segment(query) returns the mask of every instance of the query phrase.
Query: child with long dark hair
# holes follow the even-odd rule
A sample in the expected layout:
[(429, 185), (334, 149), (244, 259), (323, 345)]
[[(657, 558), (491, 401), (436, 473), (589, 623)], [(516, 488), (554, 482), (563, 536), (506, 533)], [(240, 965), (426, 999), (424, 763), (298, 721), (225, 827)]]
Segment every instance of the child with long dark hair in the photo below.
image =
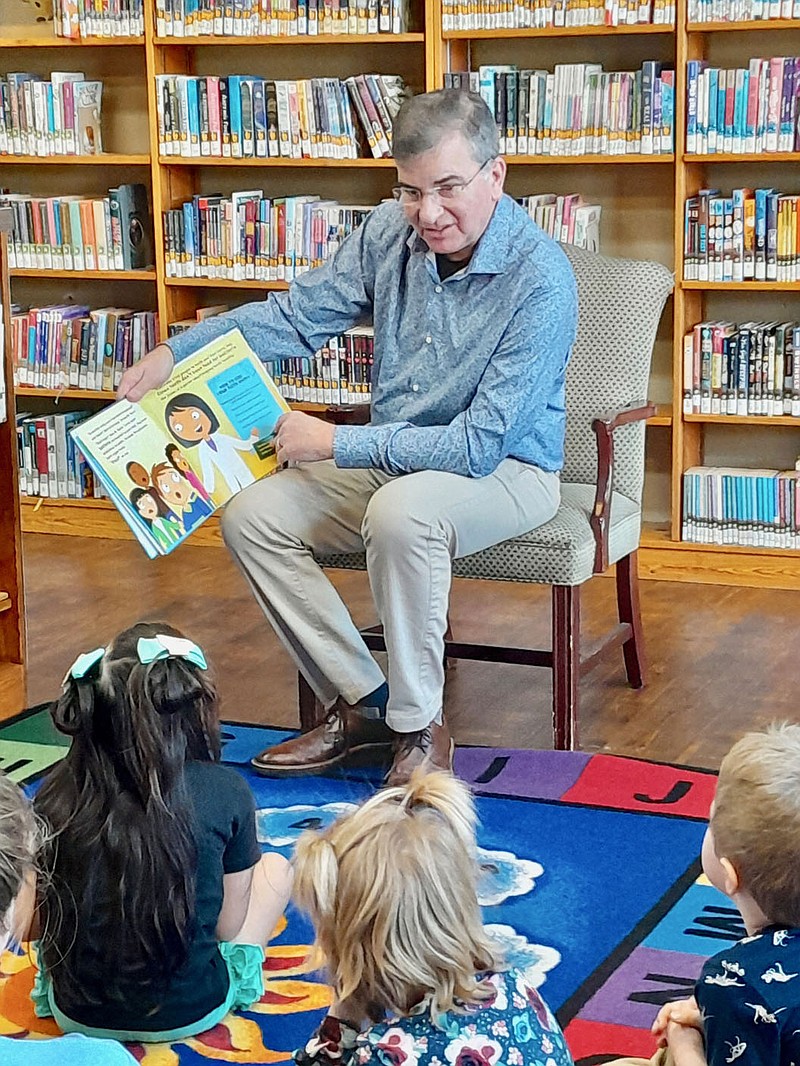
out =
[(51, 1013), (64, 1031), (135, 1041), (176, 1041), (213, 1027), (231, 1009), (249, 1007), (263, 992), (261, 969), (265, 946), (290, 895), (292, 876), (288, 863), (277, 853), (261, 856), (257, 842), (252, 794), (239, 774), (219, 763), (220, 743), (216, 693), (201, 649), (165, 623), (141, 623), (121, 633), (109, 646), (77, 657), (52, 712), (56, 727), (72, 739), (68, 754), (48, 775), (34, 802), (53, 837), (42, 858), (46, 873), (41, 894), (40, 978), (34, 991), (38, 1014)]

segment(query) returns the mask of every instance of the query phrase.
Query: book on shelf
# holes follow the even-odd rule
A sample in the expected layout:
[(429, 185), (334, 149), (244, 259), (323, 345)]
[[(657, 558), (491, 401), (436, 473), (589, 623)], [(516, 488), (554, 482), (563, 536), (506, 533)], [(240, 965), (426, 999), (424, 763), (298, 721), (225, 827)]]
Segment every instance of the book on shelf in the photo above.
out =
[(82, 198), (76, 195), (41, 198), (22, 193), (0, 193), (0, 204), (7, 204), (12, 208), (14, 223), (9, 242), (9, 261), (11, 268), (81, 271), (88, 270), (114, 271), (142, 269), (152, 265), (154, 254), (152, 224), (145, 185), (134, 183), (111, 188), (105, 197)]
[(747, 469), (728, 467), (697, 466), (686, 469), (683, 479), (682, 540), (707, 544), (799, 549), (800, 545), (800, 470), (781, 471), (774, 469)]
[(648, 24), (661, 25), (674, 25), (677, 10), (673, 0), (545, 0), (442, 0), (442, 27), (444, 31), (514, 29), (560, 27), (619, 26)]
[(518, 201), (537, 225), (547, 234), (557, 241), (596, 252), (600, 251), (600, 222), (602, 211), (601, 205), (585, 202), (579, 193), (565, 195), (547, 194), (537, 194), (521, 197)]
[(367, 151), (377, 158), (391, 156), (391, 124), (407, 92), (400, 76), (367, 73), (346, 79), (322, 78), (278, 80), (232, 75), (222, 77), (163, 74), (155, 76), (160, 155), (167, 157), (278, 158), (359, 158)]
[(53, 21), (54, 31), (57, 36), (76, 39), (81, 38), (106, 38), (139, 36), (144, 33), (144, 0), (117, 0), (101, 4), (88, 2), (88, 0), (53, 0)]
[(508, 65), (484, 65), (476, 72), (452, 72), (445, 75), (445, 86), (479, 92), (493, 115), (498, 129), (501, 152), (506, 155), (539, 155), (577, 157), (593, 154), (616, 155), (656, 155), (672, 153), (674, 145), (674, 71), (655, 61), (645, 61), (639, 71), (606, 72), (596, 63), (556, 64), (552, 73), (545, 70), (520, 70)]
[(779, 19), (800, 18), (800, 3), (796, 0), (688, 0), (688, 22), (719, 22), (764, 21)]
[(231, 329), (176, 365), (168, 381), (136, 403), (119, 400), (73, 428), (70, 433), (106, 492), (150, 557), (169, 553), (239, 490), (276, 470), (274, 432), (277, 419), (289, 408), (266, 370), (238, 329)]
[(182, 0), (156, 0), (155, 12), (157, 36), (162, 37), (188, 38), (201, 36), (232, 37), (285, 37), (323, 35), (360, 35), (382, 33), (404, 34), (409, 26), (407, 0), (370, 0), (357, 4), (344, 1), (337, 4), (321, 3), (317, 0), (297, 0), (293, 3), (279, 3), (275, 0), (237, 0), (236, 4), (221, 0), (204, 0), (203, 4)]
[(370, 405), (371, 399), (371, 385), (374, 360), (374, 335), (372, 326), (358, 326), (332, 338), (312, 356), (270, 362), (266, 364), (278, 389), (287, 401), (297, 403), (310, 403), (338, 406)]
[(14, 385), (47, 389), (79, 389), (114, 392), (119, 385), (123, 372), (156, 345), (158, 338), (158, 315), (152, 311), (136, 311), (126, 308), (108, 307), (91, 310), (85, 305), (56, 305), (26, 310), (18, 309), (11, 316), (11, 344)]
[(751, 58), (748, 67), (725, 69), (708, 66), (705, 61), (692, 60), (687, 63), (687, 117), (686, 150), (689, 154), (718, 154), (794, 152), (800, 149), (800, 131), (797, 127), (798, 113), (798, 84), (800, 80), (800, 57), (795, 57)]
[(701, 322), (683, 337), (683, 409), (685, 414), (776, 417), (791, 416), (800, 418), (800, 323), (790, 322)]
[(163, 213), (166, 273), (171, 277), (202, 277), (232, 280), (288, 281), (331, 257), (345, 238), (357, 228), (372, 208), (365, 205), (343, 205), (314, 195), (268, 199), (260, 190), (234, 191), (230, 197), (197, 195), (178, 208)]
[(48, 81), (29, 73), (9, 73), (0, 79), (0, 155), (27, 155), (41, 157), (57, 155), (91, 155), (102, 153), (102, 81), (86, 80), (84, 73), (53, 71)]
[(800, 238), (798, 234), (798, 196), (781, 194), (773, 188), (734, 188), (729, 196), (722, 195), (718, 189), (701, 189), (686, 201), (684, 217), (684, 280), (719, 282), (765, 281), (794, 282), (800, 280)]
[(40, 416), (25, 412), (18, 412), (16, 422), (19, 480), (19, 490), (22, 496), (50, 499), (76, 499), (99, 498), (104, 495), (85, 459), (75, 445), (69, 430), (90, 416), (88, 411), (72, 411), (67, 413)]

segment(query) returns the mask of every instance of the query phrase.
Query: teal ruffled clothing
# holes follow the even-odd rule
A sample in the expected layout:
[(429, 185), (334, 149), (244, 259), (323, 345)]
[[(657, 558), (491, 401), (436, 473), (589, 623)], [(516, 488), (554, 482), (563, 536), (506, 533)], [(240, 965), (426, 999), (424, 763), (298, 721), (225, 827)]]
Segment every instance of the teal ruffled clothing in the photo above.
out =
[[(247, 1009), (262, 996), (264, 991), (263, 976), (264, 948), (254, 945), (223, 942), (218, 945), (220, 953), (226, 965), (230, 980), (228, 995), (223, 1003), (200, 1019), (188, 1025), (168, 1030), (112, 1030), (82, 1025), (66, 1016), (58, 1007), (54, 999), (52, 981), (42, 969), (37, 970), (31, 997), (37, 1017), (53, 1017), (62, 1030), (68, 1033), (78, 1033), (88, 1037), (132, 1043), (149, 1042), (176, 1042), (208, 1030), (218, 1024), (230, 1011)], [(0, 1057), (0, 1061), (5, 1066), (6, 1060)]]
[(136, 1061), (130, 1053), (118, 1043), (104, 1040), (93, 1040), (81, 1035), (69, 1035), (63, 1037), (41, 1040), (20, 1040), (0, 1037), (0, 1062), (5, 1066), (135, 1066)]

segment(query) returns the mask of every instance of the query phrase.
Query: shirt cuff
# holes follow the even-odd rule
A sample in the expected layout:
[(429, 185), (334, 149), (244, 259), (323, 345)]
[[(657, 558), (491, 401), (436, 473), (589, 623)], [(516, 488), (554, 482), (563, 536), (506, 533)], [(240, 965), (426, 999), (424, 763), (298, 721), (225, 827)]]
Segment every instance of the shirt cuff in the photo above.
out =
[(235, 323), (221, 315), (212, 317), (185, 331), (169, 338), (165, 342), (172, 352), (176, 364), (194, 353), (207, 343), (235, 327)]
[(334, 435), (333, 456), (336, 466), (342, 468), (384, 468), (381, 458), (388, 436), (387, 427), (357, 426), (337, 426)]

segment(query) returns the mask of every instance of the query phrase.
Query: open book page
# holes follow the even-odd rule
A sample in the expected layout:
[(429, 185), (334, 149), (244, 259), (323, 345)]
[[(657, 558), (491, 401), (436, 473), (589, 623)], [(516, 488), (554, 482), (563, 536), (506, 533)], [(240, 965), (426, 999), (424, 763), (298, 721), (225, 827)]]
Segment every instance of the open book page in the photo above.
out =
[(238, 329), (232, 329), (177, 365), (168, 382), (135, 404), (120, 400), (73, 430), (76, 442), (109, 491), (109, 495), (147, 550), (165, 555), (242, 488), (275, 471), (274, 424), (288, 406)]

